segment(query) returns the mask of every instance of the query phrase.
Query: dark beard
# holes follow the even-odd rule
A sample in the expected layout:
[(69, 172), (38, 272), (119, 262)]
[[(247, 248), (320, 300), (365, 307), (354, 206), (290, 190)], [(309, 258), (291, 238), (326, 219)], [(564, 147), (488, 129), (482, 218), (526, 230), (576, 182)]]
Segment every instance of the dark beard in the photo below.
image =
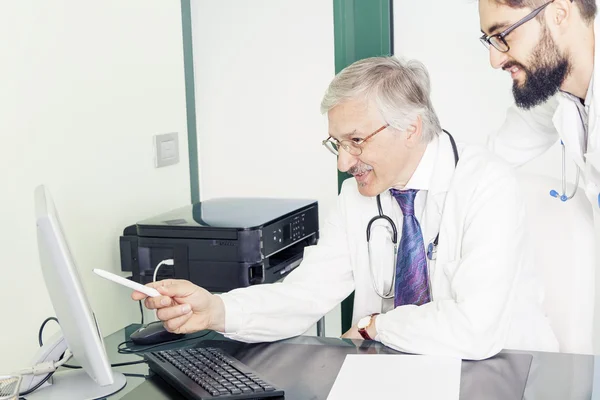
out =
[(526, 110), (541, 104), (545, 102), (557, 92), (570, 71), (570, 64), (568, 58), (560, 54), (556, 45), (547, 30), (544, 29), (542, 38), (532, 53), (530, 65), (533, 67), (528, 68), (517, 62), (508, 62), (504, 68), (508, 69), (514, 66), (519, 67), (525, 74), (525, 83), (520, 87), (515, 80), (513, 83), (513, 95), (517, 106)]

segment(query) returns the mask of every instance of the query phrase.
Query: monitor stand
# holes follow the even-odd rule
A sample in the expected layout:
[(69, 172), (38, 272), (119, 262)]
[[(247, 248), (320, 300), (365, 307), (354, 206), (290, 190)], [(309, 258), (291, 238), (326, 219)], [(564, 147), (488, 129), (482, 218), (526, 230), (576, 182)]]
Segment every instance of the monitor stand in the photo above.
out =
[(82, 369), (74, 370), (61, 370), (57, 372), (52, 376), (53, 384), (39, 389), (32, 393), (25, 396), (27, 400), (93, 400), (102, 399), (119, 391), (126, 385), (126, 377), (121, 373), (113, 371), (114, 384), (106, 386), (100, 386), (90, 378), (88, 374)]

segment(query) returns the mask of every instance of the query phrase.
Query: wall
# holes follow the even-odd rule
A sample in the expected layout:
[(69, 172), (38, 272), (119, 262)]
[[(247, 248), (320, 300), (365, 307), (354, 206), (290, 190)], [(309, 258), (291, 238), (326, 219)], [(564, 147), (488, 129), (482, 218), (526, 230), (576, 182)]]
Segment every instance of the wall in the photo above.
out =
[[(478, 13), (478, 2), (474, 0), (448, 0), (444, 1), (430, 0), (411, 1), (407, 0), (393, 0), (394, 18), (394, 47), (396, 55), (406, 58), (414, 58), (423, 62), (430, 72), (432, 87), (432, 100), (443, 127), (459, 140), (477, 143), (485, 143), (489, 134), (499, 129), (505, 119), (507, 108), (514, 102), (511, 94), (512, 81), (508, 73), (501, 70), (494, 70), (489, 64), (489, 53), (477, 38), (481, 36)], [(561, 178), (561, 159), (560, 146), (556, 145), (541, 157), (525, 166), (524, 170), (554, 177)], [(574, 180), (574, 165), (567, 164), (570, 179)]]
[[(327, 135), (327, 120), (319, 111), (321, 98), (334, 75), (333, 3), (317, 0), (286, 2), (271, 0), (236, 1), (232, 0), (194, 0), (192, 4), (192, 12), (198, 141), (202, 199), (227, 196), (250, 196), (318, 199), (321, 223), (335, 201), (337, 193), (336, 160), (320, 143)], [(326, 317), (327, 335), (339, 335), (340, 309), (336, 309)]]
[[(103, 333), (108, 334), (139, 318), (138, 305), (129, 299), (129, 290), (100, 279), (90, 272), (94, 267), (119, 272), (118, 238), (125, 226), (165, 210), (188, 204), (190, 200), (180, 6), (179, 1), (145, 0), (108, 0), (97, 2), (69, 0), (51, 2), (15, 1), (0, 2), (0, 52), (4, 59), (0, 66), (0, 131), (2, 154), (0, 158), (0, 241), (2, 278), (0, 332), (0, 374), (27, 366), (37, 347), (37, 335), (40, 324), (47, 316), (54, 315), (40, 270), (37, 253), (33, 198), (34, 186), (46, 183), (52, 192), (72, 253), (78, 265), (81, 278)], [(181, 163), (160, 169), (154, 169), (152, 135), (179, 131)], [(49, 334), (57, 328), (49, 325)]]

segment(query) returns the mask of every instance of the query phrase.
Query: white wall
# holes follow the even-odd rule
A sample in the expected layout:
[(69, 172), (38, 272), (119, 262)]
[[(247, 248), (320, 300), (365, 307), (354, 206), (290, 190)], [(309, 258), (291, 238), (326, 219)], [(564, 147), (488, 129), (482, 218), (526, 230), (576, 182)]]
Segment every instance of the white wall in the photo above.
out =
[[(190, 203), (180, 1), (146, 0), (106, 0), (98, 2), (72, 0), (52, 1), (10, 1), (0, 3), (0, 50), (3, 60), (0, 64), (0, 131), (2, 155), (0, 159), (0, 239), (1, 263), (0, 374), (27, 366), (37, 347), (37, 331), (44, 318), (54, 315), (38, 263), (32, 190), (37, 184), (46, 183), (50, 188), (81, 277), (103, 333), (107, 334), (139, 319), (138, 305), (129, 299), (130, 291), (96, 277), (90, 270), (97, 267), (116, 272), (120, 270), (118, 238), (125, 226), (160, 212)], [(152, 135), (179, 131), (181, 163), (157, 170), (153, 165)]]
[[(319, 142), (327, 136), (327, 120), (319, 111), (321, 98), (334, 74), (333, 2), (317, 0), (285, 2), (277, 0), (236, 1), (232, 0), (193, 0), (192, 5), (197, 119), (202, 199), (226, 196), (250, 196), (318, 199), (321, 222), (335, 202), (337, 191), (336, 159)], [(326, 317), (326, 335), (340, 335), (340, 310), (336, 309)]]
[[(406, 58), (414, 58), (423, 62), (430, 72), (432, 87), (432, 99), (442, 125), (447, 130), (458, 140), (477, 143), (485, 143), (489, 135), (499, 129), (505, 118), (508, 107), (514, 103), (511, 90), (512, 80), (507, 72), (493, 69), (489, 63), (489, 53), (477, 38), (481, 36), (478, 13), (478, 1), (474, 0), (393, 0), (394, 26), (394, 55)], [(559, 178), (561, 175), (561, 159), (560, 146), (556, 145), (541, 157), (525, 166), (523, 170)], [(566, 164), (569, 172), (574, 172), (574, 165)], [(575, 173), (569, 173), (572, 181)]]

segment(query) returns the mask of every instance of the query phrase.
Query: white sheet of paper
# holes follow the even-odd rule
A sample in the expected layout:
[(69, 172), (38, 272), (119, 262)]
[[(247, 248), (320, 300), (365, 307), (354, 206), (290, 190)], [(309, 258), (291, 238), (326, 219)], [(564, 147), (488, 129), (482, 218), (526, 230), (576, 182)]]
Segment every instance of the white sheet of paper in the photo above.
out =
[(408, 400), (416, 399), (459, 400), (461, 368), (461, 359), (448, 357), (434, 356), (379, 354), (365, 354), (361, 355), (349, 354), (345, 359), (327, 399), (329, 400), (368, 399), (381, 399), (388, 398)]

